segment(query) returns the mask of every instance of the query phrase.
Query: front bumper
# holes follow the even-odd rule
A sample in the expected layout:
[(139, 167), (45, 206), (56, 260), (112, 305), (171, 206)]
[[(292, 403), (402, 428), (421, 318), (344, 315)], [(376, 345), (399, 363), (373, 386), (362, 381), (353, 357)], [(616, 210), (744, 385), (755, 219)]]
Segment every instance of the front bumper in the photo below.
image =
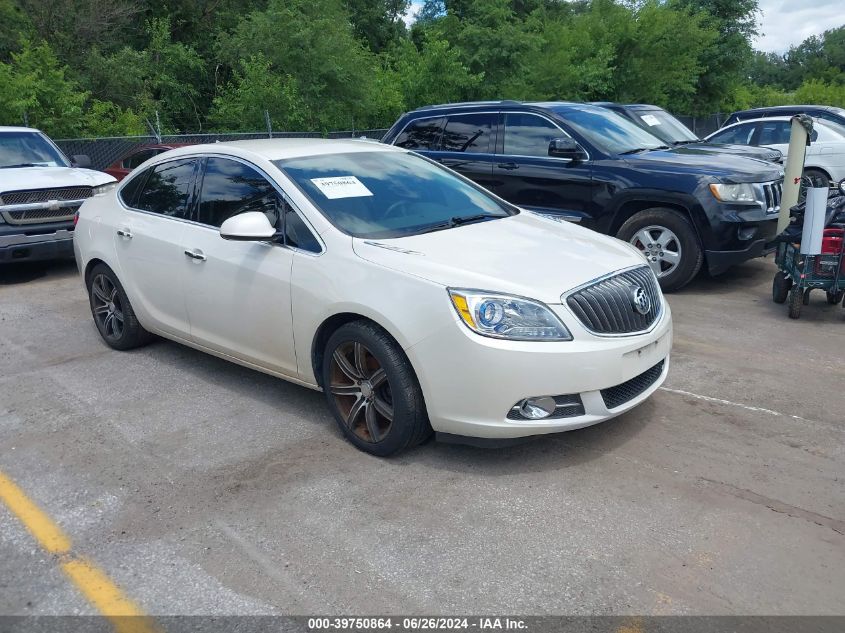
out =
[[(51, 232), (30, 234), (5, 231), (0, 232), (0, 263), (52, 260), (73, 257), (73, 233), (72, 228), (61, 228)], [(22, 227), (10, 227), (19, 230)]]
[[(573, 317), (564, 306), (549, 306), (563, 317), (574, 337), (574, 341), (549, 343), (504, 341), (483, 337), (473, 333), (457, 320), (430, 337), (406, 350), (420, 381), (432, 427), (438, 433), (483, 438), (515, 438), (570, 430), (589, 426), (617, 416), (635, 407), (649, 397), (664, 381), (668, 373), (672, 336), (671, 313), (667, 304), (658, 323), (646, 334), (627, 337), (598, 337), (573, 324)], [(526, 397), (569, 395), (580, 396), (584, 413), (571, 417), (538, 420), (514, 420), (507, 417), (513, 406)], [(617, 406), (608, 409), (602, 391), (628, 382), (658, 365), (663, 360), (663, 365), (658, 377), (645, 388)]]

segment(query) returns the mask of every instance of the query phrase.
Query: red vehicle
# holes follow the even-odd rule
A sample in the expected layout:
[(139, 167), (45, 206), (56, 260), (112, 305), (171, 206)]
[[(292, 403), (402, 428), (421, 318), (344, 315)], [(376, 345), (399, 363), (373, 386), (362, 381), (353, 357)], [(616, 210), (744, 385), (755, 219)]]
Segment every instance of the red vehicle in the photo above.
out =
[(114, 162), (105, 169), (103, 171), (120, 181), (130, 173), (133, 169), (149, 159), (163, 152), (179, 147), (187, 145), (186, 143), (174, 143), (169, 144), (143, 145), (136, 147), (130, 152)]

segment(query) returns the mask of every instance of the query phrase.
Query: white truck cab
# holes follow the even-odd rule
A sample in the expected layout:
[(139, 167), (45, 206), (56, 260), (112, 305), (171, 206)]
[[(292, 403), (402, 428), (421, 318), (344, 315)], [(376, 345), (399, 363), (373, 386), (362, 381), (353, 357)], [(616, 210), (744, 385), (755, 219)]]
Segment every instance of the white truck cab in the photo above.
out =
[(75, 213), (86, 198), (103, 193), (114, 185), (115, 179), (111, 175), (85, 168), (91, 163), (87, 156), (75, 156), (72, 163), (45, 134), (33, 128), (0, 126), (0, 263), (54, 259), (74, 256), (72, 243)]

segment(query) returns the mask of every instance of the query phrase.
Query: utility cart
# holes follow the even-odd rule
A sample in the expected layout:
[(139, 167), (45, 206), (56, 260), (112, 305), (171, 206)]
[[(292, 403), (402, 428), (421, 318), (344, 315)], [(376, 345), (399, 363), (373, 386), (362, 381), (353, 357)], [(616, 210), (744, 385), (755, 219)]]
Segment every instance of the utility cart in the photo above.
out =
[(773, 301), (780, 304), (788, 303), (789, 317), (795, 319), (800, 317), (802, 306), (808, 304), (811, 291), (822, 290), (826, 292), (828, 303), (835, 304), (842, 303), (845, 291), (845, 230), (841, 227), (836, 225), (824, 230), (822, 255), (806, 255), (800, 253), (800, 244), (793, 242), (782, 242), (778, 244), (775, 261), (779, 269), (773, 280)]

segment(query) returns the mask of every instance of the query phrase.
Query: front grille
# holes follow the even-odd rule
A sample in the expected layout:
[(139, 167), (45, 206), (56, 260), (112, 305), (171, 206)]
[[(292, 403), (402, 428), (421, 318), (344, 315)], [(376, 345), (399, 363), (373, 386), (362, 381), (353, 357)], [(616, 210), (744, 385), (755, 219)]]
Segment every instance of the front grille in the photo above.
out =
[(92, 187), (88, 186), (75, 186), (77, 187), (54, 188), (31, 190), (8, 191), (0, 194), (0, 204), (13, 205), (46, 202), (53, 200), (61, 201), (86, 199), (92, 195)]
[[(557, 419), (581, 416), (585, 414), (583, 403), (579, 394), (573, 394), (569, 395), (564, 395), (554, 396), (556, 407), (554, 413), (547, 417), (541, 420)], [(507, 419), (511, 420), (526, 421), (538, 421), (536, 420), (530, 420), (522, 415), (519, 408), (519, 402), (507, 413)]]
[(767, 214), (774, 214), (779, 213), (782, 194), (782, 190), (783, 184), (781, 180), (776, 182), (763, 184), (764, 202)]
[(56, 209), (51, 209), (46, 208), (33, 209), (22, 211), (6, 211), (1, 214), (9, 224), (19, 225), (34, 224), (44, 222), (55, 222), (68, 220), (72, 219), (78, 207), (67, 207)]
[[(645, 331), (658, 319), (662, 311), (661, 295), (654, 276), (650, 269), (644, 266), (600, 280), (570, 294), (566, 300), (568, 306), (587, 329), (597, 334), (618, 334), (629, 335)], [(635, 296), (642, 289), (640, 305), (648, 304), (649, 309), (643, 314), (637, 310)]]
[(662, 374), (665, 361), (660, 361), (658, 364), (639, 375), (623, 383), (607, 389), (601, 390), (601, 394), (607, 408), (611, 410), (628, 402), (641, 394), (654, 384)]

